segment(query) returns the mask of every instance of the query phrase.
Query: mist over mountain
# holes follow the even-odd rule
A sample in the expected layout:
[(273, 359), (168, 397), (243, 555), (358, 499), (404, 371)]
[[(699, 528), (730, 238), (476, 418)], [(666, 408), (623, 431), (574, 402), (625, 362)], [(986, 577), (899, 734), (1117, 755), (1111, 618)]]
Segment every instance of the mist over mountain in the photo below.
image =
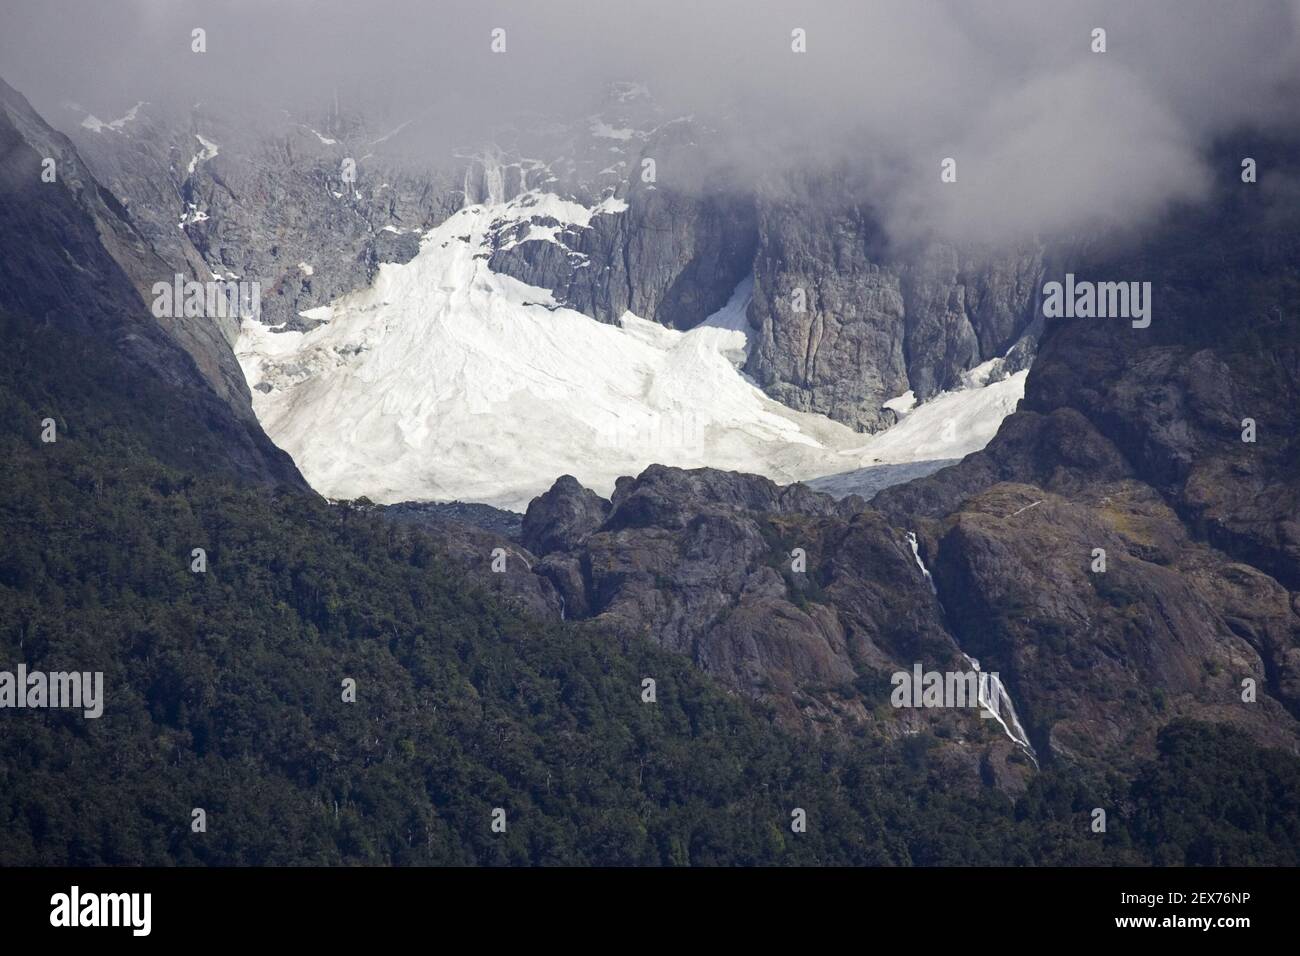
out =
[[(1300, 288), (1300, 2), (1072, 4), (962, 2), (656, 5), (375, 2), (0, 3), (0, 330), (0, 669), (98, 671), (107, 687), (102, 720), (5, 704), (0, 749), (0, 862), (8, 864), (856, 864), (1295, 865), (1300, 854)], [(213, 307), (248, 286), (258, 302), (246, 315)], [(201, 841), (187, 827), (196, 806), (213, 821)]]
[[(670, 0), (634, 10), (581, 0), (529, 5), (459, 1), (381, 0), (361, 6), (344, 0), (230, 3), (56, 0), (40, 4), (8, 3), (0, 56), (9, 77), (49, 116), (68, 98), (117, 117), (139, 100), (222, 103), (248, 114), (324, 107), (337, 94), (345, 106), (375, 117), (428, 120), (411, 148), (427, 157), (488, 140), (505, 125), (529, 134), (529, 118), (583, 109), (610, 80), (644, 81), (669, 113), (726, 125), (729, 175), (750, 181), (790, 168), (830, 168), (844, 160), (867, 172), (892, 234), (984, 239), (1042, 237), (1085, 228), (1139, 223), (1173, 201), (1206, 194), (1206, 151), (1216, 137), (1240, 127), (1285, 128), (1297, 121), (1300, 14), (1293, 0), (1261, 0), (1242, 11), (1212, 0), (1162, 0), (1138, 4), (1109, 0), (1049, 9), (1030, 0), (977, 4), (948, 0), (862, 4), (821, 0), (790, 7), (727, 1), (702, 5)], [(958, 158), (962, 189), (940, 190), (937, 165), (944, 156)], [(206, 29), (209, 53), (191, 53), (190, 31)], [(1092, 29), (1107, 30), (1107, 53), (1090, 52)], [(806, 54), (791, 54), (793, 29), (806, 30)], [(505, 52), (490, 52), (493, 29), (505, 29)]]

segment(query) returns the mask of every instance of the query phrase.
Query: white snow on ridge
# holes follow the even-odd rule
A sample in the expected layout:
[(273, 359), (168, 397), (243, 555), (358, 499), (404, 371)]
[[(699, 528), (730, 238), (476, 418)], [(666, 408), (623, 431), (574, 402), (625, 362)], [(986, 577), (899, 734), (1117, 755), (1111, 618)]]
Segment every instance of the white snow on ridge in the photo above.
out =
[(951, 441), (923, 434), (928, 410), (950, 398), (945, 395), (917, 409), (893, 430), (870, 438), (821, 416), (793, 411), (769, 398), (739, 371), (747, 350), (746, 315), (753, 279), (745, 280), (724, 307), (695, 329), (683, 333), (626, 313), (618, 325), (607, 325), (556, 304), (551, 292), (491, 271), (486, 264), (493, 237), (534, 217), (549, 216), (564, 224), (587, 225), (595, 215), (621, 211), (622, 201), (608, 198), (592, 209), (553, 195), (530, 192), (509, 202), (469, 205), (423, 236), (419, 254), (406, 264), (384, 263), (371, 286), (303, 314), (326, 321), (309, 331), (272, 331), (254, 321), (245, 321), (235, 350), (249, 384), (271, 386), (253, 391), (254, 410), (270, 436), (291, 455), (310, 483), (328, 498), (368, 497), (379, 502), (466, 499), (521, 511), (565, 472), (606, 497), (619, 476), (636, 474), (652, 463), (758, 472), (783, 483), (850, 471), (880, 458), (911, 461), (906, 441), (890, 441), (895, 432), (917, 421), (909, 440), (931, 458), (935, 441), (953, 452), (965, 421), (981, 424), (981, 434), (960, 436), (974, 451), (996, 430), (978, 414), (962, 416), (962, 403), (993, 389), (956, 393), (945, 407), (959, 422)]
[(135, 120), (141, 107), (145, 105), (145, 101), (139, 101), (120, 118), (106, 123), (100, 120), (92, 114), (87, 115), (80, 124), (84, 128), (100, 133), (106, 130), (121, 132), (127, 124)]
[(991, 385), (942, 393), (907, 412), (898, 424), (873, 436), (864, 448), (863, 466), (943, 459), (961, 458), (984, 447), (996, 432), (1002, 420), (1013, 411), (1023, 395), (1028, 371), (1021, 371)]
[(219, 152), (219, 145), (208, 140), (201, 135), (195, 133), (195, 137), (199, 142), (202, 148), (190, 161), (187, 168), (187, 174), (193, 174), (199, 163), (208, 161), (217, 156)]
[(636, 136), (644, 135), (631, 128), (616, 128), (602, 121), (595, 121), (590, 126), (590, 133), (595, 137), (627, 141)]
[(314, 487), (332, 498), (369, 497), (377, 501), (460, 498), (521, 510), (565, 472), (607, 496), (617, 478), (658, 462), (694, 467), (706, 464), (767, 473), (786, 481), (850, 467), (858, 460), (839, 451), (862, 440), (843, 426), (781, 407), (738, 374), (727, 353), (744, 348), (744, 332), (708, 326), (681, 333), (627, 314), (619, 326), (601, 324), (578, 312), (556, 307), (550, 292), (489, 271), (481, 254), (502, 207), (466, 207), (426, 235), (417, 258), (403, 265), (383, 264), (372, 287), (337, 299), (329, 309), (327, 323), (306, 332), (273, 332), (254, 322), (245, 322), (236, 351), (250, 384), (271, 384), (271, 392), (254, 391), (255, 410), (271, 437), (291, 454)]
[(1014, 411), (1023, 395), (1028, 373), (1026, 369), (992, 384), (941, 393), (923, 404), (911, 408), (914, 397), (910, 391), (886, 404), (902, 414), (901, 420), (894, 426), (871, 437), (862, 449), (862, 458), (859, 466), (844, 472), (828, 473), (809, 482), (815, 488), (837, 497), (859, 494), (868, 499), (883, 487), (925, 476), (984, 447), (996, 433), (1003, 419)]

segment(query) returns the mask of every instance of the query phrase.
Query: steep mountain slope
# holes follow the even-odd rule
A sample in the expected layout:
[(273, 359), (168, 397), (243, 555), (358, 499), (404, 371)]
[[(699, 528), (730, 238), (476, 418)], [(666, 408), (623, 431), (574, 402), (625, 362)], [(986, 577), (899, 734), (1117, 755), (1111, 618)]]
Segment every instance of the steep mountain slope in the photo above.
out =
[[(986, 449), (936, 474), (881, 492), (865, 512), (851, 497), (839, 505), (794, 487), (783, 492), (755, 477), (655, 468), (620, 483), (605, 503), (566, 478), (532, 505), (523, 530), (531, 569), (554, 584), (570, 617), (586, 617), (650, 637), (689, 656), (730, 687), (772, 703), (789, 723), (871, 725), (888, 694), (883, 679), (916, 658), (938, 668), (963, 653), (1001, 674), (1040, 760), (1119, 768), (1153, 751), (1161, 727), (1184, 716), (1236, 725), (1259, 740), (1294, 750), (1300, 742), (1296, 668), (1300, 660), (1300, 597), (1296, 592), (1295, 516), (1300, 477), (1295, 441), (1299, 331), (1292, 307), (1297, 279), (1295, 181), (1280, 144), (1266, 154), (1272, 177), (1253, 192), (1231, 178), (1206, 206), (1181, 210), (1126, 247), (1076, 262), (1079, 276), (1150, 275), (1157, 307), (1149, 329), (1119, 318), (1048, 322), (1025, 402)], [(908, 531), (933, 575), (938, 601), (931, 600), (923, 570), (909, 562)], [(1016, 779), (984, 758), (981, 768), (1007, 787)], [(794, 570), (795, 547), (807, 556), (806, 571)]]
[[(50, 129), (17, 92), (0, 81), (0, 309), (10, 313), (15, 350), (50, 349), (64, 357), (106, 349), (123, 388), (146, 390), (158, 401), (149, 413), (161, 420), (175, 418), (179, 430), (151, 447), (162, 460), (195, 468), (211, 467), (268, 482), (303, 485), (293, 463), (267, 439), (253, 416), (243, 376), (217, 326), (208, 319), (152, 317), (148, 303), (153, 282), (172, 282), (172, 273), (111, 194), (92, 178), (68, 139)], [(30, 389), (48, 388), (44, 401), (34, 403), (42, 417), (51, 416), (65, 432), (87, 426), (66, 416), (60, 404), (60, 381), (32, 382)], [(54, 160), (55, 181), (43, 180), (47, 160)], [(33, 354), (27, 360), (37, 365), (46, 358)]]
[[(1300, 761), (1210, 728), (1174, 727), (1158, 756), (1129, 782), (1044, 773), (1015, 804), (993, 791), (959, 793), (926, 734), (893, 747), (867, 738), (819, 743), (786, 735), (762, 712), (723, 694), (685, 660), (641, 641), (526, 620), (465, 583), (419, 533), (400, 532), (376, 517), (294, 494), (271, 499), (238, 485), (160, 467), (140, 454), (117, 421), (87, 442), (40, 446), (3, 418), (0, 469), (0, 654), (33, 667), (103, 670), (105, 715), (92, 721), (66, 712), (6, 711), (0, 743), (0, 865), (408, 865), (419, 864), (888, 865), (1178, 862), (1294, 865), (1300, 858), (1300, 835), (1295, 829)], [(1091, 807), (1124, 807), (1103, 836), (1089, 830)], [(188, 572), (189, 550), (197, 540), (210, 549), (206, 574)], [(123, 396), (100, 384), (83, 399), (121, 408)], [(807, 811), (808, 832), (790, 832), (792, 809)], [(357, 680), (356, 704), (340, 700), (345, 677)], [(206, 810), (206, 832), (192, 833), (193, 808)], [(641, 700), (646, 676), (657, 680), (656, 703)], [(506, 811), (506, 833), (492, 832), (493, 809)], [(0, 403), (14, 410), (5, 364)]]
[[(363, 506), (327, 505), (294, 481), (291, 466), (216, 393), (191, 356), (150, 315), (106, 236), (135, 236), (120, 214), (105, 219), (93, 178), (41, 184), (36, 153), (11, 123), (0, 125), (1, 287), (0, 438), (0, 661), (105, 672), (104, 717), (6, 708), (0, 743), (0, 863), (668, 863), (1297, 863), (1300, 760), (1254, 742), (1294, 731), (1270, 697), (1288, 692), (1276, 681), (1262, 687), (1260, 714), (1239, 721), (1249, 734), (1180, 721), (1163, 727), (1152, 747), (1107, 766), (1093, 736), (1057, 743), (1024, 667), (1010, 689), (1043, 757), (1077, 756), (1079, 766), (1033, 769), (996, 725), (968, 713), (866, 714), (883, 700), (878, 680), (897, 661), (951, 662), (979, 646), (949, 566), (982, 554), (958, 536), (947, 554), (934, 542), (937, 520), (918, 513), (941, 605), (905, 531), (860, 505), (750, 476), (656, 468), (620, 483), (608, 503), (566, 480), (534, 506), (522, 530), (526, 546), (546, 555), (535, 574), (518, 547), (507, 556), (546, 607), (593, 618), (589, 624), (545, 623), (506, 607), (473, 580), (507, 592), (504, 577), (486, 569), (492, 537), (398, 527)], [(1155, 592), (1129, 602), (1184, 622), (1244, 597), (1236, 581), (1197, 604), (1186, 598), (1199, 559), (1212, 574), (1229, 570), (1210, 546), (1174, 541), (1179, 550)], [(1047, 418), (1078, 425), (1059, 460), (1125, 465), (1077, 410), (1011, 416), (999, 443)], [(915, 487), (920, 498), (980, 494), (985, 468), (1017, 466), (996, 448)], [(1164, 681), (1185, 662), (1220, 664), (1244, 644), (1196, 638), (1184, 648), (1157, 645), (1150, 667)], [(1083, 684), (1068, 701), (1144, 731), (1151, 712), (1139, 701), (1115, 702)], [(1280, 646), (1289, 635), (1246, 606), (1232, 625)], [(1214, 718), (1218, 679), (1173, 690)], [(772, 709), (724, 694), (682, 656), (685, 652), (731, 687), (771, 700)], [(823, 736), (790, 736), (779, 722), (829, 718)], [(1292, 477), (1270, 457), (1259, 474), (1266, 487), (1288, 488)], [(1096, 805), (1118, 809), (1105, 835), (1088, 828)], [(808, 811), (808, 833), (790, 831), (793, 808)], [(59, 422), (58, 441), (41, 441), (45, 415)], [(189, 829), (195, 806), (207, 810), (207, 832)], [(190, 571), (194, 547), (206, 549), (207, 571)], [(492, 832), (493, 808), (507, 811), (507, 833)], [(794, 546), (806, 549), (807, 571), (788, 565)], [(339, 694), (347, 677), (358, 681), (355, 704)], [(984, 666), (1006, 654), (995, 640)]]
[[(1254, 185), (1238, 181), (1236, 153), (1219, 155), (1224, 181), (1212, 203), (1178, 212), (1139, 244), (1080, 261), (1075, 271), (1093, 278), (1138, 275), (1152, 282), (1155, 308), (1150, 328), (1134, 329), (1127, 320), (1060, 320), (1049, 323), (1021, 411), (1009, 418), (989, 448), (928, 478), (882, 492), (873, 503), (894, 521), (917, 526), (956, 636), (974, 653), (1012, 675), (1034, 737), (1062, 756), (1126, 752), (1151, 740), (1156, 726), (1171, 714), (1194, 712), (1253, 728), (1258, 735), (1292, 734), (1299, 703), (1300, 606), (1296, 520), (1300, 480), (1296, 434), (1300, 369), (1300, 325), (1294, 312), (1300, 238), (1293, 145), (1251, 142), (1269, 173)], [(1096, 571), (1096, 549), (1105, 549), (1106, 570)], [(1247, 701), (1245, 681), (1258, 687), (1258, 701)]]
[(742, 281), (727, 307), (687, 332), (674, 331), (626, 313), (617, 325), (601, 324), (556, 303), (549, 292), (492, 271), (490, 259), (517, 236), (581, 226), (620, 214), (627, 204), (610, 196), (590, 208), (530, 189), (510, 200), (466, 207), (423, 236), (420, 253), (408, 264), (383, 264), (372, 286), (304, 315), (320, 323), (305, 331), (246, 322), (237, 347), (261, 422), (321, 492), (336, 498), (368, 497), (384, 503), (412, 499), (466, 499), (521, 510), (559, 474), (570, 473), (607, 495), (619, 476), (638, 472), (653, 462), (757, 471), (788, 481), (849, 471), (868, 461), (950, 457), (983, 445), (1018, 397), (1024, 375), (989, 388), (988, 393), (1004, 395), (1000, 415), (966, 420), (958, 406), (923, 422), (886, 448), (822, 417), (795, 413), (768, 398), (737, 370), (748, 346), (743, 318), (750, 285)]
[[(1041, 265), (1041, 252), (885, 248), (868, 202), (845, 169), (755, 183), (727, 159), (730, 133), (699, 118), (667, 116), (641, 86), (615, 83), (589, 115), (532, 118), (528, 130), (504, 128), (496, 144), (410, 161), (400, 147), (432, 121), (418, 116), (385, 131), (358, 118), (231, 122), (213, 106), (180, 117), (150, 102), (121, 124), (83, 123), (72, 131), (93, 165), (168, 258), (263, 283), (261, 328), (246, 326), (245, 359), (319, 370), (315, 360), (301, 362), (279, 337), (330, 322), (322, 307), (378, 281), (381, 264), (407, 264), (430, 229), (470, 232), (447, 218), (465, 208), (494, 209), (496, 218), (472, 252), (483, 275), (513, 278), (531, 288), (530, 301), (553, 304), (618, 328), (628, 313), (680, 332), (698, 330), (749, 282), (741, 323), (749, 345), (729, 349), (767, 398), (863, 431), (878, 431), (899, 421), (895, 405), (905, 394), (920, 402), (961, 386), (964, 372), (997, 359), (1009, 375), (1025, 368), (1034, 351), (1033, 291)], [(874, 461), (837, 458), (852, 439), (808, 418), (799, 423), (829, 454), (788, 445), (758, 453), (709, 438), (710, 421), (683, 421), (663, 404), (664, 385), (644, 401), (630, 388), (615, 431), (634, 454), (621, 456), (575, 401), (528, 391), (527, 410), (551, 401), (560, 406), (537, 423), (554, 430), (562, 451), (598, 441), (613, 470), (580, 476), (608, 493), (613, 478), (655, 461), (757, 470), (781, 481), (855, 470)], [(386, 484), (373, 473), (393, 458), (390, 423), (381, 439), (344, 437), (331, 465), (305, 465), (324, 491), (375, 497), (475, 497), (520, 508), (559, 473), (580, 473), (584, 459), (552, 454), (531, 471), (529, 486), (465, 483), (466, 466), (423, 479), (407, 475)], [(436, 430), (461, 435), (499, 460), (518, 446), (469, 429), (470, 422), (454, 415)], [(605, 332), (564, 325), (576, 341), (554, 343), (572, 361)], [(305, 452), (303, 425), (269, 428), (296, 456)], [(990, 433), (962, 433), (940, 459), (979, 448)], [(690, 365), (669, 376), (675, 383), (717, 384)], [(456, 361), (457, 345), (432, 338), (427, 347)], [(678, 448), (683, 429), (704, 444), (697, 454)], [(338, 470), (371, 475), (339, 484), (331, 475)], [(279, 401), (259, 403), (284, 424)], [(580, 386), (595, 393), (605, 387), (597, 375)], [(726, 387), (740, 400), (741, 379), (732, 375)], [(406, 453), (416, 458), (429, 450), (415, 443)], [(330, 401), (351, 401), (341, 385)], [(356, 167), (353, 181), (342, 178), (347, 162)], [(791, 299), (796, 287), (807, 303), (797, 308)], [(770, 405), (748, 394), (750, 410)], [(660, 447), (643, 447), (652, 430)]]
[(868, 190), (854, 169), (834, 169), (765, 186), (759, 201), (759, 239), (755, 261), (755, 298), (750, 317), (758, 335), (746, 369), (771, 396), (794, 408), (821, 413), (867, 432), (888, 428), (898, 417), (887, 401), (910, 391), (919, 402), (961, 385), (962, 374), (987, 361), (1004, 359), (1008, 374), (1027, 368), (1033, 357), (1037, 330), (1035, 315), (1044, 267), (1044, 250), (1037, 245), (1021, 249), (967, 249), (939, 241), (895, 245), (878, 225)]

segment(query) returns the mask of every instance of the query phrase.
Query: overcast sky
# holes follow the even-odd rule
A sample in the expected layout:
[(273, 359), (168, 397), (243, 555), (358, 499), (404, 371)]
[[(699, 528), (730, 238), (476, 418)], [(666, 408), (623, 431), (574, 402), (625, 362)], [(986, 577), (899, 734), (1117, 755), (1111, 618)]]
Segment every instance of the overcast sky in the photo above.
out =
[[(1247, 124), (1295, 129), (1300, 111), (1300, 0), (593, 0), (0, 0), (0, 74), (48, 116), (70, 98), (107, 120), (139, 100), (205, 99), (296, 108), (322, 103), (338, 87), (343, 100), (394, 117), (420, 113), (459, 131), (485, 129), (518, 110), (581, 110), (608, 79), (642, 79), (674, 114), (743, 116), (733, 147), (739, 162), (757, 171), (787, 163), (850, 161), (890, 170), (879, 198), (897, 232), (932, 229), (984, 238), (1075, 229), (1150, 215), (1171, 199), (1196, 196), (1222, 171), (1206, 167), (1205, 151), (1212, 139)], [(958, 185), (941, 187), (938, 162), (949, 155), (958, 160)], [(1092, 28), (1106, 28), (1108, 53), (1090, 52)], [(190, 52), (190, 30), (207, 30), (207, 54)], [(490, 31), (506, 29), (507, 53), (490, 53)], [(791, 29), (807, 31), (807, 53), (791, 53)]]

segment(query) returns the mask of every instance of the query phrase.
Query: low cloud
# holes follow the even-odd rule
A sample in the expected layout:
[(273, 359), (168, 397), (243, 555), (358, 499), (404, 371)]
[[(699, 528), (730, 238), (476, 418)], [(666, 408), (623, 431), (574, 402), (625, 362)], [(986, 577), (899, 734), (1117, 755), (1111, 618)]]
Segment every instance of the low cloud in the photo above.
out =
[[(1211, 0), (1085, 0), (1064, 5), (1031, 0), (815, 0), (811, 3), (663, 0), (640, 4), (587, 0), (230, 0), (204, 3), (187, 0), (1, 0), (0, 71), (49, 115), (67, 98), (114, 117), (139, 99), (218, 99), (258, 109), (319, 107), (333, 97), (397, 121), (417, 114), (459, 146), (523, 115), (581, 111), (610, 79), (643, 79), (670, 111), (719, 121), (736, 175), (761, 176), (804, 166), (841, 166), (861, 171), (892, 235), (994, 240), (1132, 224), (1181, 199), (1196, 198), (1215, 177), (1234, 174), (1206, 164), (1213, 140), (1240, 128), (1294, 128), (1300, 101), (1300, 0), (1256, 0), (1244, 5)], [(195, 26), (208, 31), (208, 53), (191, 54), (188, 37)], [(506, 29), (507, 53), (489, 52), (490, 30)], [(957, 183), (940, 183), (940, 160), (957, 160)], [(1092, 29), (1106, 29), (1107, 53), (1091, 52)], [(791, 52), (791, 30), (806, 30), (807, 53)]]

